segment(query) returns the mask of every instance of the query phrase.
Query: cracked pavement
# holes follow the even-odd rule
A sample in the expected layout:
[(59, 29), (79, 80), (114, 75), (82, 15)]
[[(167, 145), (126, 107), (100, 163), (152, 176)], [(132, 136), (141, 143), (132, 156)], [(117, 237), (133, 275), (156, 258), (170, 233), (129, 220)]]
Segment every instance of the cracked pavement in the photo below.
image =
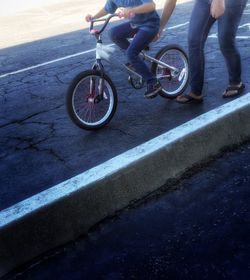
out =
[[(79, 129), (70, 121), (65, 108), (65, 95), (70, 82), (78, 73), (91, 67), (94, 60), (94, 53), (88, 53), (19, 73), (0, 78), (0, 210), (1, 210), (101, 163), (119, 154), (167, 131), (201, 114), (229, 101), (221, 99), (221, 94), (227, 84), (227, 74), (223, 59), (218, 48), (217, 39), (209, 38), (206, 47), (206, 65), (205, 102), (199, 106), (182, 106), (172, 101), (159, 97), (153, 100), (147, 100), (143, 98), (144, 89), (136, 91), (127, 83), (127, 77), (122, 72), (113, 70), (109, 65), (105, 65), (117, 88), (119, 102), (116, 114), (108, 126), (101, 130), (94, 132), (90, 132)], [(20, 42), (12, 46), (3, 47), (0, 51), (0, 75), (68, 55), (94, 48), (95, 40), (89, 37), (88, 29), (79, 30), (77, 25), (74, 31), (51, 36), (31, 42), (23, 42), (20, 38)], [(156, 53), (165, 43), (178, 43), (187, 50), (187, 24), (177, 29), (166, 30), (161, 40), (152, 47), (151, 54)], [(249, 74), (250, 56), (247, 48), (249, 44), (247, 39), (239, 39), (238, 43), (242, 57), (243, 71), (243, 79), (246, 84), (246, 92), (249, 92)], [(177, 6), (168, 26), (174, 26), (188, 21), (192, 2), (188, 2)], [(249, 27), (239, 28), (239, 34), (243, 36), (249, 36)], [(249, 7), (242, 20), (242, 24), (249, 23)], [(110, 43), (105, 36), (104, 42)], [(217, 32), (214, 26), (212, 33)], [(6, 17), (10, 20), (14, 17)]]

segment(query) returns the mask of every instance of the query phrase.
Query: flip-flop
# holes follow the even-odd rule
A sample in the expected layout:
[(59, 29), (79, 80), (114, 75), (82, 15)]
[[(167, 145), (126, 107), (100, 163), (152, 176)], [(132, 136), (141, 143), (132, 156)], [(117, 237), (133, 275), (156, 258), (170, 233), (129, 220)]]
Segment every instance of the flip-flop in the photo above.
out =
[(176, 102), (183, 104), (199, 104), (203, 102), (203, 98), (195, 98), (187, 94), (182, 94), (184, 95), (181, 95), (176, 98)]
[[(234, 97), (240, 94), (244, 91), (245, 87), (245, 86), (242, 82), (240, 86), (235, 85), (237, 86), (228, 86), (222, 96), (224, 97), (222, 98), (227, 98)], [(230, 91), (235, 93), (227, 94)]]

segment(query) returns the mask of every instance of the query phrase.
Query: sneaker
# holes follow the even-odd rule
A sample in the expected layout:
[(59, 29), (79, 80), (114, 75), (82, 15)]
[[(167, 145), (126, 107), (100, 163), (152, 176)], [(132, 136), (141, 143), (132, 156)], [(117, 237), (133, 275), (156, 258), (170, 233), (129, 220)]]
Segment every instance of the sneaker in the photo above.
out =
[(148, 83), (147, 88), (147, 90), (145, 94), (144, 95), (145, 98), (153, 98), (157, 96), (159, 91), (161, 90), (161, 86), (159, 82), (158, 81), (154, 83)]

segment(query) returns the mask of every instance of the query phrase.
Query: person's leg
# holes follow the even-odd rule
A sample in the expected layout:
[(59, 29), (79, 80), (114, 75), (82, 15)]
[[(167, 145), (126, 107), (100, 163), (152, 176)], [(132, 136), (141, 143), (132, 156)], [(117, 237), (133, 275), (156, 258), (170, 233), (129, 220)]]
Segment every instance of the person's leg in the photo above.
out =
[(218, 33), (220, 48), (223, 55), (225, 59), (228, 71), (229, 79), (229, 85), (227, 89), (222, 96), (229, 97), (237, 95), (243, 91), (244, 87), (241, 80), (241, 59), (240, 54), (236, 46), (235, 38), (243, 11), (246, 5), (247, 0), (238, 0), (238, 2), (232, 5), (228, 4), (226, 7), (226, 11), (224, 15), (218, 20)]
[(133, 37), (136, 33), (139, 30), (131, 28), (131, 26), (129, 22), (125, 22), (125, 23), (120, 24), (110, 29), (109, 36), (112, 41), (113, 42), (122, 49), (125, 50), (129, 47), (130, 43), (128, 39), (129, 38), (133, 38)]
[(204, 81), (205, 62), (204, 53), (204, 46), (209, 32), (215, 20), (210, 13), (210, 9), (211, 5), (207, 2), (203, 0), (196, 0), (192, 11), (189, 25), (188, 38), (189, 63), (190, 75), (190, 92), (186, 95), (181, 95), (176, 98), (176, 101), (180, 103), (198, 103), (202, 102), (202, 92)]
[(145, 62), (139, 57), (139, 53), (154, 39), (158, 31), (159, 30), (152, 30), (152, 32), (148, 31), (141, 30), (139, 29), (129, 46), (127, 50), (127, 54), (128, 60), (133, 66), (138, 74), (140, 74), (145, 81), (146, 81), (148, 85), (148, 89), (146, 93), (145, 92), (145, 97), (155, 97), (160, 89), (160, 86), (156, 78), (149, 69)]
[(149, 32), (142, 30), (138, 30), (138, 31), (129, 46), (127, 50), (127, 55), (128, 61), (132, 64), (136, 71), (137, 72), (142, 76), (145, 81), (150, 81), (148, 80), (156, 79), (155, 78), (143, 60), (139, 57), (139, 53), (147, 46), (149, 45), (152, 40), (153, 40), (157, 33), (158, 32)]
[(204, 46), (209, 32), (212, 25), (215, 21), (215, 19), (211, 17), (210, 13), (210, 9), (211, 5), (206, 2), (201, 0), (197, 0), (195, 4), (192, 12), (189, 26), (188, 37), (189, 62), (190, 64), (190, 82), (191, 92), (197, 95), (201, 95), (203, 87), (204, 79), (205, 62), (204, 55)]

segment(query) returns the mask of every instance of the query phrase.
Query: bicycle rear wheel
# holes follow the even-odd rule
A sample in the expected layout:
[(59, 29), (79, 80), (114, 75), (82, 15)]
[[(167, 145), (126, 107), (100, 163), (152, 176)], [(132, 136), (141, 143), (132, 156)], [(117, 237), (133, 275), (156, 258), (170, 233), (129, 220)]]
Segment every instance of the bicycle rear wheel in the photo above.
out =
[(184, 92), (187, 86), (188, 82), (189, 74), (189, 70), (188, 59), (186, 54), (182, 48), (177, 45), (169, 45), (164, 47), (156, 54), (155, 58), (177, 69), (177, 71), (172, 70), (166, 67), (162, 66), (157, 63), (152, 63), (152, 71), (156, 76), (162, 87), (162, 89), (159, 94), (163, 97), (168, 98), (174, 98)]
[(88, 70), (83, 72), (76, 76), (70, 85), (67, 93), (66, 104), (68, 113), (71, 119), (78, 127), (89, 130), (95, 130), (100, 128), (104, 126), (109, 123), (113, 116), (116, 110), (117, 104), (117, 94), (116, 89), (113, 83), (109, 77), (104, 73), (102, 77), (100, 72), (95, 70)]

